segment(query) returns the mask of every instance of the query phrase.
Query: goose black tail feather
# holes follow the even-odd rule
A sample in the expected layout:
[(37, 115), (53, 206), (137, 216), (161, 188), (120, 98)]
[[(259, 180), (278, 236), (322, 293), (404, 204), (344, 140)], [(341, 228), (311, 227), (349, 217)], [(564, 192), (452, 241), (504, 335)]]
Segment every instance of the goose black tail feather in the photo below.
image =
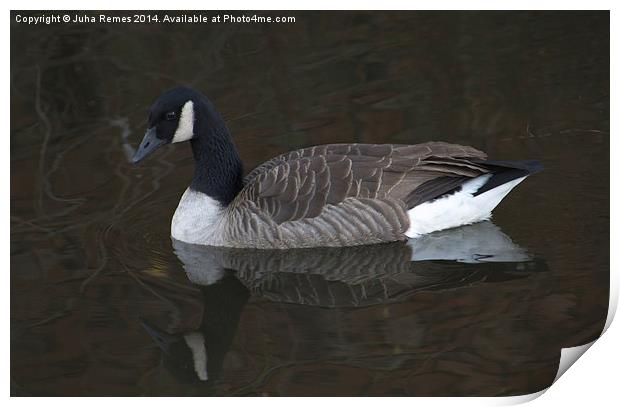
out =
[(454, 177), (446, 176), (436, 178), (425, 183), (411, 192), (409, 194), (404, 200), (408, 210), (424, 202), (432, 200), (445, 195), (450, 194), (460, 189), (462, 184), (470, 178), (466, 177)]
[(491, 160), (487, 161), (483, 160), (472, 160), (472, 162), (482, 165), (490, 170), (493, 175), (473, 196), (476, 196), (501, 185), (516, 179), (533, 174), (542, 170), (543, 166), (538, 161), (532, 160), (510, 161), (495, 161)]

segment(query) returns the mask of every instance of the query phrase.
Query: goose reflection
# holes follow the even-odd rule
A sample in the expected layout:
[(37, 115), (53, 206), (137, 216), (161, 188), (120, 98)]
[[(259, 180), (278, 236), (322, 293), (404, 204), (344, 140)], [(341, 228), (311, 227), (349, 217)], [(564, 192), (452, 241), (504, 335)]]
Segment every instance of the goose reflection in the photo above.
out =
[(193, 380), (210, 381), (217, 378), (222, 368), (224, 357), (232, 343), (242, 311), (250, 293), (275, 302), (298, 304), (330, 308), (364, 307), (378, 304), (397, 303), (420, 291), (451, 289), (476, 284), (510, 280), (525, 277), (536, 271), (544, 270), (540, 263), (515, 243), (490, 221), (430, 235), (415, 240), (379, 245), (336, 248), (281, 250), (255, 250), (200, 246), (173, 240), (174, 251), (182, 263), (189, 281), (200, 286), (204, 297), (204, 316), (199, 330), (172, 335), (143, 320), (144, 327), (164, 353), (164, 359), (177, 376)]
[(440, 260), (450, 260), (465, 263), (510, 262), (526, 262), (532, 259), (524, 249), (517, 245), (492, 222), (486, 221), (464, 227), (437, 232), (425, 235), (419, 238), (409, 240), (408, 244), (413, 250), (411, 261)]
[(419, 290), (452, 288), (480, 281), (496, 281), (521, 277), (537, 268), (534, 259), (491, 222), (484, 222), (456, 229), (432, 234), (405, 242), (353, 247), (279, 250), (238, 249), (195, 245), (173, 240), (174, 251), (183, 264), (188, 278), (193, 283), (205, 286), (218, 282), (228, 271), (234, 271), (237, 278), (253, 293), (274, 301), (326, 307), (356, 307), (401, 300)]

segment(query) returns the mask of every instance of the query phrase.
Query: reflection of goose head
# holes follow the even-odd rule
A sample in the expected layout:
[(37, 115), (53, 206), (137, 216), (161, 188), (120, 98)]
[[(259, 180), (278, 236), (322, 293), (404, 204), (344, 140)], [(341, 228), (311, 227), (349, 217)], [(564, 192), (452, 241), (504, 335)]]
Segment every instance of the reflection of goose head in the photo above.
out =
[(147, 320), (141, 320), (143, 327), (162, 351), (164, 356), (164, 363), (173, 372), (175, 376), (180, 377), (187, 381), (193, 381), (197, 380), (204, 381), (208, 380), (209, 374), (207, 367), (208, 358), (206, 348), (204, 336), (199, 332), (191, 332), (173, 335), (166, 332), (146, 321)]
[(249, 295), (248, 290), (231, 274), (222, 273), (220, 281), (202, 288), (204, 300), (204, 312), (201, 326), (198, 330), (173, 334), (167, 332), (144, 320), (140, 321), (145, 329), (163, 353), (164, 363), (176, 377), (186, 381), (214, 381), (222, 370), (225, 355), (230, 347), (235, 334), (241, 313)]
[[(226, 270), (234, 270), (238, 278), (249, 288), (256, 293), (272, 300), (330, 307), (343, 306), (362, 306), (397, 300), (418, 290), (454, 287), (478, 281), (488, 281), (521, 277), (532, 270), (528, 265), (531, 259), (524, 250), (516, 245), (492, 223), (486, 222), (410, 241), (376, 245), (347, 247), (280, 250), (239, 249), (194, 245), (174, 240), (175, 252), (184, 265), (188, 278), (199, 286), (212, 284), (224, 275)], [(446, 260), (464, 263), (457, 267), (427, 260)]]

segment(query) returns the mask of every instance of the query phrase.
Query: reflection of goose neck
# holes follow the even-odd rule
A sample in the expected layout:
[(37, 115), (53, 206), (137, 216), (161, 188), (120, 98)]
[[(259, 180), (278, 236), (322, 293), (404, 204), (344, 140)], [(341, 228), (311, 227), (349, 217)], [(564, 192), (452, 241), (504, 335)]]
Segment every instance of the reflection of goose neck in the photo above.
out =
[(242, 313), (249, 296), (249, 291), (232, 273), (228, 273), (225, 277), (216, 283), (203, 288), (204, 307), (203, 320), (201, 326), (201, 332), (205, 339), (206, 354), (208, 357), (206, 362), (209, 379), (214, 379), (218, 377), (222, 368), (225, 356), (232, 345)]
[(202, 322), (198, 330), (175, 334), (168, 333), (145, 321), (142, 322), (144, 328), (163, 352), (165, 363), (176, 376), (190, 380), (213, 381), (219, 376), (223, 366), (225, 356), (229, 350), (234, 339), (243, 309), (249, 297), (249, 290), (229, 272), (220, 281), (202, 288), (204, 307)]

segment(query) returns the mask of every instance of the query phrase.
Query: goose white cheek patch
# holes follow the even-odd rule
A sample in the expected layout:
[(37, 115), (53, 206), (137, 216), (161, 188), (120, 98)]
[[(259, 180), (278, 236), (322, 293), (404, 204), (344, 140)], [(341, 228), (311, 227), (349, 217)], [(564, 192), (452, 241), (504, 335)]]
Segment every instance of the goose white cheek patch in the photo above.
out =
[(194, 117), (194, 113), (193, 102), (190, 100), (184, 104), (181, 113), (179, 120), (178, 126), (172, 140), (172, 143), (176, 143), (185, 141), (189, 140), (193, 137)]

